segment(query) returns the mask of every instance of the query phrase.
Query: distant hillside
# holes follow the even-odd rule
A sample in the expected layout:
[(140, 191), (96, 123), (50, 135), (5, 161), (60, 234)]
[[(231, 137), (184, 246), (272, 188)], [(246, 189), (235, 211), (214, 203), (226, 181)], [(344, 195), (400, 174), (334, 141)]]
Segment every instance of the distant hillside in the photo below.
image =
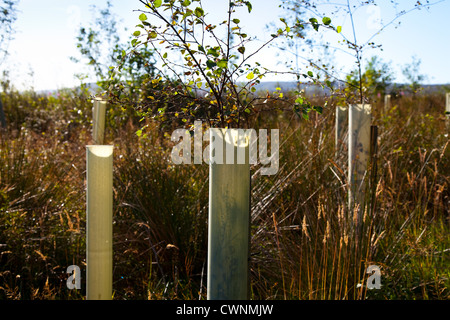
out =
[[(258, 91), (266, 91), (273, 92), (278, 86), (283, 92), (287, 92), (297, 90), (297, 83), (293, 81), (282, 81), (278, 82), (272, 81), (268, 81), (266, 82), (262, 82), (258, 85), (256, 87)], [(320, 85), (308, 83), (304, 83), (300, 85), (300, 89), (305, 91), (305, 95), (314, 94), (320, 95), (327, 94), (331, 91), (328, 89), (323, 89)], [(448, 84), (441, 84), (423, 85), (422, 87), (425, 92), (450, 91), (450, 83)], [(397, 83), (399, 84), (392, 84), (387, 88), (387, 92), (391, 91), (395, 88), (407, 87), (409, 85), (405, 84)], [(336, 88), (340, 85), (337, 82), (332, 85)]]
[[(264, 92), (268, 91), (270, 93), (274, 92), (278, 86), (281, 90), (281, 91), (286, 93), (287, 92), (294, 91), (298, 89), (297, 82), (293, 81), (263, 81), (254, 87), (260, 92)], [(301, 83), (300, 86), (300, 90), (304, 90), (306, 95), (325, 95), (330, 93), (330, 90), (326, 88), (322, 88), (320, 85), (309, 83)], [(432, 92), (436, 92), (441, 91), (446, 92), (450, 91), (450, 83), (448, 84), (439, 84), (425, 85), (421, 86), (426, 93)], [(97, 91), (99, 87), (96, 83), (89, 83), (85, 85), (91, 90), (93, 94)], [(387, 92), (389, 92), (395, 88), (399, 89), (400, 88), (409, 85), (405, 84), (393, 84), (387, 88)], [(37, 93), (43, 94), (54, 93), (59, 90), (39, 90)], [(333, 85), (336, 89), (339, 85), (339, 83), (334, 83)], [(341, 83), (341, 87), (343, 86)]]

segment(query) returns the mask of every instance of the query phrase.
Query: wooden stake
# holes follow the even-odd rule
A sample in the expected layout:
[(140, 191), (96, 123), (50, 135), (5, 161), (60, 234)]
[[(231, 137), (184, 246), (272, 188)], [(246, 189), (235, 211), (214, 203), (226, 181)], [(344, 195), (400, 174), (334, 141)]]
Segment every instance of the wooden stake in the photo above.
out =
[(450, 119), (450, 92), (448, 93), (446, 93), (446, 108), (445, 112), (447, 119)]
[(377, 183), (377, 164), (378, 142), (378, 126), (374, 125), (371, 125), (370, 130), (370, 180), (371, 202), (371, 209), (373, 212), (375, 205), (375, 198)]
[(4, 112), (3, 106), (1, 98), (1, 95), (0, 97), (0, 128), (6, 128), (6, 118)]

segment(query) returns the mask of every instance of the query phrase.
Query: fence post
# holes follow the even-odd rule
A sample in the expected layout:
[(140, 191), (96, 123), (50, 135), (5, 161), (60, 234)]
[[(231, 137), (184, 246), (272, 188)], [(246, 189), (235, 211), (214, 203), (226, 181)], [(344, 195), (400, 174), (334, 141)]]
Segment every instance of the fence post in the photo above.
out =
[(3, 106), (1, 98), (1, 94), (0, 97), (0, 128), (6, 128), (6, 119)]
[(447, 119), (450, 119), (450, 92), (449, 92), (447, 93), (446, 94), (446, 108), (445, 112)]
[(373, 213), (375, 209), (375, 202), (377, 182), (377, 172), (378, 166), (377, 168), (378, 152), (378, 126), (372, 124), (370, 127), (370, 184), (369, 182), (370, 188), (371, 209)]
[[(250, 233), (250, 186), (249, 137), (236, 129), (226, 129), (210, 128), (210, 139), (209, 188), (208, 246), (207, 295), (207, 300), (243, 300), (248, 299), (249, 273), (248, 269)], [(244, 154), (246, 158), (238, 162), (240, 154)], [(233, 151), (234, 155), (232, 157), (229, 151)], [(231, 164), (229, 160), (234, 160)]]
[(388, 94), (384, 96), (384, 109), (385, 113), (391, 109), (391, 96), (392, 95)]
[(100, 98), (96, 97), (94, 100), (93, 107), (93, 142), (95, 145), (99, 145), (103, 144), (104, 140), (105, 123), (106, 111), (106, 101), (105, 101)]
[(86, 255), (87, 271), (86, 276), (87, 296), (87, 300), (112, 300), (112, 231), (113, 183), (113, 146), (109, 145), (92, 145), (87, 147), (87, 195), (86, 199), (87, 203), (86, 226)]
[(349, 209), (351, 213), (355, 214), (354, 209), (355, 205), (359, 205), (359, 210), (357, 213), (358, 228), (361, 223), (361, 215), (365, 197), (365, 186), (364, 179), (367, 174), (367, 167), (370, 156), (371, 114), (371, 105), (365, 104), (353, 104), (349, 106), (349, 151), (348, 166), (349, 188)]

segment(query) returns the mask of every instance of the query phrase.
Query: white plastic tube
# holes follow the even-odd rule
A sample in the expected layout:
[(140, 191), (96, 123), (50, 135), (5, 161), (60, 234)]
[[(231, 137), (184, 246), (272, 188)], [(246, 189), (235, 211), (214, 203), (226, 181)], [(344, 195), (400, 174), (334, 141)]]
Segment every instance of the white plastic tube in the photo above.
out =
[(387, 112), (391, 109), (391, 95), (388, 94), (384, 96), (384, 111)]
[[(357, 203), (361, 206), (364, 204), (365, 190), (364, 178), (367, 177), (368, 162), (370, 157), (370, 138), (371, 116), (371, 105), (354, 104), (349, 106), (349, 156), (348, 160), (349, 192), (349, 206), (350, 212), (353, 212), (353, 208)], [(361, 218), (357, 220), (361, 223)]]
[(341, 147), (341, 145), (345, 144), (347, 142), (348, 130), (347, 131), (348, 125), (348, 107), (338, 106), (336, 108), (336, 119), (335, 136), (336, 152), (340, 151)]
[[(221, 129), (211, 128), (210, 133), (210, 159), (214, 159), (209, 164), (209, 209), (208, 232), (208, 260), (207, 283), (207, 300), (243, 300), (248, 299), (249, 275), (249, 261), (250, 192), (249, 136), (241, 137), (236, 129)], [(234, 149), (234, 156), (230, 158), (230, 152)], [(245, 153), (245, 158), (240, 157)]]
[(105, 123), (106, 111), (106, 101), (103, 100), (99, 98), (94, 98), (93, 109), (93, 142), (95, 145), (99, 145), (103, 144), (104, 140)]
[(112, 300), (112, 261), (113, 255), (112, 240), (113, 184), (113, 146), (109, 145), (92, 145), (87, 147), (87, 216), (86, 235), (87, 255), (86, 259), (87, 267), (86, 284), (87, 282), (87, 300)]

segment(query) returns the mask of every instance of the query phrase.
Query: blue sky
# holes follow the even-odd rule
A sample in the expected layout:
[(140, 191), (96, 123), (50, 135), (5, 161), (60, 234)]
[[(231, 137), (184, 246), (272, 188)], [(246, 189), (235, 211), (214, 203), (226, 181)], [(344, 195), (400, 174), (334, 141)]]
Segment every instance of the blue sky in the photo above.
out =
[[(78, 55), (75, 43), (75, 36), (80, 25), (86, 25), (92, 18), (90, 7), (93, 3), (102, 8), (107, 1), (71, 0), (20, 0), (18, 19), (15, 26), (18, 32), (9, 47), (11, 54), (7, 62), (0, 66), (0, 69), (8, 69), (15, 86), (20, 89), (32, 86), (37, 90), (54, 89), (79, 84), (73, 74), (89, 70), (83, 66), (74, 64), (68, 57)], [(383, 50), (369, 50), (364, 53), (365, 59), (375, 55), (390, 63), (398, 82), (405, 81), (400, 71), (402, 66), (411, 62), (414, 55), (421, 60), (420, 71), (428, 77), (426, 83), (450, 83), (450, 34), (447, 23), (450, 12), (450, 0), (446, 0), (426, 10), (416, 10), (400, 18), (401, 23), (399, 27), (390, 26), (373, 39), (378, 44), (382, 44)], [(359, 9), (354, 15), (359, 44), (365, 41), (378, 29), (379, 18), (384, 23), (388, 22), (403, 8), (412, 8), (417, 1), (401, 0), (402, 7), (393, 8), (389, 0), (380, 0), (378, 7), (371, 6)], [(244, 10), (239, 15), (242, 25), (249, 35), (256, 35), (262, 39), (270, 34), (265, 27), (268, 23), (279, 20), (283, 13), (278, 7), (279, 2), (274, 0), (252, 0), (253, 10), (250, 15)], [(138, 0), (112, 0), (113, 10), (122, 21), (122, 27), (127, 28), (132, 34), (138, 21), (139, 12), (132, 11), (143, 7)], [(205, 11), (210, 13), (211, 19), (217, 23), (226, 11), (227, 0), (205, 0)], [(340, 51), (328, 56), (343, 75), (354, 67), (354, 58)], [(266, 50), (259, 55), (258, 61), (272, 69), (280, 70), (285, 66), (275, 63), (281, 59), (274, 50)], [(333, 24), (342, 26), (344, 35), (353, 39), (352, 30), (349, 18), (341, 16), (334, 18)], [(321, 32), (324, 37), (331, 41), (332, 45), (338, 46), (336, 34)], [(331, 7), (322, 7), (324, 14), (330, 15)], [(281, 57), (287, 57), (286, 52)], [(124, 38), (128, 35), (123, 33)]]

